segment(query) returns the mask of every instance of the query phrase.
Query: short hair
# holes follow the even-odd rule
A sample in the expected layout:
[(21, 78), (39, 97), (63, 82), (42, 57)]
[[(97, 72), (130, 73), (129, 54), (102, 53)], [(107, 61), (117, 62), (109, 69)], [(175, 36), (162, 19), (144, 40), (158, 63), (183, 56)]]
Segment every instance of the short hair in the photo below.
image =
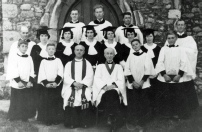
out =
[(27, 44), (31, 41), (28, 39), (19, 39), (18, 44), (18, 46), (23, 45), (21, 44), (27, 45), (29, 45)]
[(81, 46), (82, 46), (85, 52), (85, 46), (81, 44), (77, 44), (74, 48), (75, 51), (76, 47)]
[(79, 10), (77, 9), (72, 9), (70, 15), (72, 12), (73, 11), (77, 11), (79, 14)]
[(131, 45), (133, 42), (139, 42), (141, 45), (141, 43), (139, 39), (134, 39), (131, 41)]
[(179, 21), (184, 21), (185, 26), (186, 25), (185, 20), (181, 19), (178, 19), (176, 23), (176, 25), (177, 25)]
[(132, 16), (133, 15), (129, 12), (125, 12), (124, 14), (123, 12), (123, 17), (125, 17), (125, 15), (128, 15)]
[(168, 35), (175, 35), (177, 38), (177, 32), (173, 30), (169, 30), (167, 33), (166, 37), (167, 39)]
[(70, 40), (71, 39), (73, 39), (73, 32), (70, 30), (66, 31), (63, 31), (61, 38), (62, 39), (64, 39), (64, 33), (66, 32), (70, 32), (71, 36)]
[(94, 34), (94, 38), (97, 34), (94, 28), (92, 29), (86, 29), (85, 33), (85, 37), (87, 37), (87, 31), (92, 30)]
[(54, 46), (56, 49), (56, 45), (53, 43), (48, 43), (46, 47), (47, 48), (50, 46)]
[[(109, 31), (106, 31), (106, 34), (104, 36), (105, 39), (108, 39), (107, 34)], [(116, 32), (112, 31), (114, 33), (114, 37), (116, 37), (115, 33)]]
[(93, 7), (94, 13), (96, 9), (101, 8), (102, 8), (103, 12), (104, 10), (104, 6), (100, 4), (97, 4)]

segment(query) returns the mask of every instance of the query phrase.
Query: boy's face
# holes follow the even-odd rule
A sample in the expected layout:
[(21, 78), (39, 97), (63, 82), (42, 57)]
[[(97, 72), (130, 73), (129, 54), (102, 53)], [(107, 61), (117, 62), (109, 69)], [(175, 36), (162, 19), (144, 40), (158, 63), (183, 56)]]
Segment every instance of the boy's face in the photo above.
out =
[(25, 54), (28, 48), (28, 45), (26, 44), (20, 44), (22, 45), (18, 46), (19, 51), (23, 54)]
[(135, 51), (139, 51), (141, 46), (141, 45), (138, 41), (134, 41), (134, 43), (133, 41), (131, 45), (132, 47)]
[(174, 34), (169, 35), (167, 36), (167, 40), (169, 44), (170, 45), (174, 45), (177, 39), (176, 35)]
[(47, 52), (49, 56), (53, 56), (55, 52), (55, 46), (48, 46), (46, 49)]

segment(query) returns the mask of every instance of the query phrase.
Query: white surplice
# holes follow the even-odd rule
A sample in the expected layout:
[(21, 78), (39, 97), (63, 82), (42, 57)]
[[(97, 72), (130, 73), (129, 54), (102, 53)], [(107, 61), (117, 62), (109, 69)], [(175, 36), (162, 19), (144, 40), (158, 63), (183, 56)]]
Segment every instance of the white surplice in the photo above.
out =
[[(49, 60), (43, 59), (41, 62), (39, 70), (38, 80), (38, 84), (41, 84), (43, 80), (46, 80), (50, 82), (54, 82), (57, 76), (61, 76), (59, 77), (63, 78), (63, 69), (64, 71), (63, 65), (60, 59), (58, 58), (53, 59), (55, 60)], [(59, 82), (58, 86), (60, 84)]]
[[(75, 59), (75, 79), (72, 78), (71, 67), (72, 61), (68, 62), (65, 67), (64, 74), (64, 76), (62, 92), (63, 102), (64, 100), (63, 109), (64, 107), (64, 110), (68, 103), (68, 100), (72, 92), (72, 88), (71, 86), (75, 81), (83, 84), (87, 86), (85, 93), (86, 99), (89, 101), (91, 101), (92, 86), (93, 80), (93, 70), (91, 65), (86, 59), (86, 74), (84, 78), (82, 80), (82, 70), (85, 70), (83, 69), (82, 68), (83, 62), (82, 60), (84, 59), (77, 60), (79, 59)], [(75, 95), (74, 106), (81, 106), (81, 99), (82, 89), (78, 89), (80, 90), (75, 90)]]
[[(34, 78), (34, 69), (33, 62), (31, 56), (25, 57), (21, 57), (22, 53), (18, 52), (19, 53), (15, 53), (17, 54), (13, 56), (13, 60), (11, 64), (10, 62), (10, 71), (9, 69), (8, 73), (10, 76), (6, 79), (10, 80), (10, 85), (12, 88), (21, 89), (23, 89), (18, 87), (18, 83), (13, 79), (19, 77), (20, 77), (21, 80), (26, 82), (30, 81), (30, 77)], [(24, 86), (23, 88), (25, 88)]]
[[(17, 41), (13, 43), (10, 48), (8, 57), (8, 61), (7, 74), (6, 79), (9, 80), (10, 76), (13, 76), (9, 74), (10, 72), (8, 71), (12, 70), (10, 66), (12, 65), (14, 60), (17, 53), (19, 53), (18, 45), (18, 41)], [(28, 44), (28, 48), (26, 52), (27, 55), (30, 55), (30, 53), (32, 49), (32, 48), (36, 43), (32, 41), (31, 40)]]
[[(156, 73), (160, 73), (160, 72), (165, 70), (167, 75), (178, 75), (179, 70), (185, 71), (184, 72), (184, 76), (187, 75), (191, 77), (195, 76), (190, 66), (188, 66), (188, 60), (186, 55), (182, 48), (178, 47), (173, 47), (169, 48), (168, 46), (165, 46), (161, 49), (158, 60), (156, 67)], [(164, 77), (159, 74), (157, 79), (162, 82), (166, 82), (165, 81)], [(182, 76), (179, 81), (180, 82), (184, 82), (184, 78)], [(172, 80), (170, 83), (174, 83)]]
[[(119, 94), (120, 98), (120, 101), (123, 100), (123, 102), (126, 106), (127, 104), (127, 100), (126, 93), (125, 82), (123, 70), (121, 65), (117, 64), (115, 64), (114, 68), (111, 74), (108, 71), (105, 64), (101, 64), (97, 66), (95, 73), (93, 85), (93, 102), (97, 101), (96, 102), (96, 107), (100, 103), (102, 95), (105, 93), (105, 90), (101, 89), (105, 86), (113, 85), (111, 84), (114, 83), (118, 86), (118, 88), (114, 88)], [(113, 67), (112, 66), (112, 64), (109, 64), (109, 68)]]
[[(155, 76), (155, 71), (151, 58), (147, 53), (143, 53), (139, 56), (137, 56), (132, 53), (131, 53), (128, 58), (125, 65), (125, 69), (124, 72), (125, 76), (130, 76), (131, 74), (136, 82), (140, 82), (142, 79), (144, 75)], [(149, 88), (150, 86), (150, 82), (149, 77), (143, 84), (142, 89)], [(127, 81), (127, 86), (129, 89), (133, 89), (132, 84)], [(141, 50), (138, 52), (142, 52)]]

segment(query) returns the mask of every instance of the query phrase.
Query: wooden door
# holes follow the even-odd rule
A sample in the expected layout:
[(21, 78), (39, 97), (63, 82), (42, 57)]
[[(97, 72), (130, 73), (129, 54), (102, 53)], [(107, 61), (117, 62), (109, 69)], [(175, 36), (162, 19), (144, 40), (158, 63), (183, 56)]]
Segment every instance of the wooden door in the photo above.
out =
[(93, 6), (97, 4), (102, 4), (104, 7), (104, 18), (112, 23), (113, 26), (117, 26), (121, 25), (122, 19), (123, 19), (122, 12), (115, 0), (64, 0), (63, 3), (61, 13), (59, 18), (58, 27), (58, 28), (62, 28), (65, 23), (71, 20), (70, 15), (72, 9), (78, 9), (80, 13), (80, 16), (79, 21), (84, 22), (86, 25), (91, 21), (95, 20), (94, 12), (93, 10)]

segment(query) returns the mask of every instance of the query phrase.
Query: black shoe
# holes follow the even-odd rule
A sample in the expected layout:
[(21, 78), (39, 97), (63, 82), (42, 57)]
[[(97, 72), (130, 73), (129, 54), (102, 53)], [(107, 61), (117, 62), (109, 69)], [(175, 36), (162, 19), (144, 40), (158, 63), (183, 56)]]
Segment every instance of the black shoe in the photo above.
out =
[(71, 124), (70, 129), (72, 129), (76, 128), (73, 124), (72, 126)]

